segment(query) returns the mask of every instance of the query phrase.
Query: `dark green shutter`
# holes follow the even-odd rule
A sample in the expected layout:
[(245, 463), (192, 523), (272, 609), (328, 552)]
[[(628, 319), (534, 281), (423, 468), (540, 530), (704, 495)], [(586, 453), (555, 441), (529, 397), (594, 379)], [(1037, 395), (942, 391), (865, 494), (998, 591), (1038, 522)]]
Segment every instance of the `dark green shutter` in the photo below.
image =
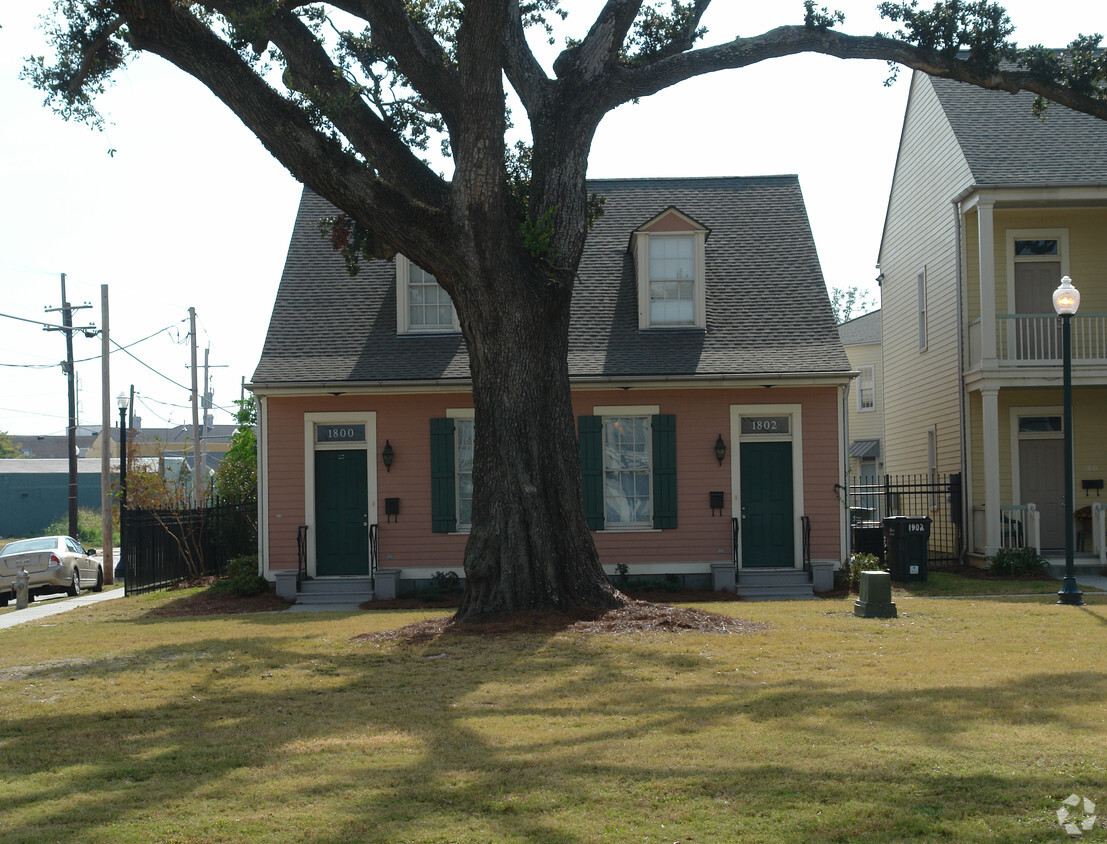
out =
[(602, 530), (604, 526), (603, 473), (602, 444), (602, 418), (597, 416), (580, 416), (578, 420), (578, 429), (584, 510), (589, 530)]
[(450, 418), (431, 418), (431, 484), (432, 532), (455, 532), (456, 525), (454, 420)]
[(659, 414), (653, 416), (651, 421), (653, 444), (653, 495), (654, 525), (655, 529), (675, 529), (677, 525), (677, 484), (675, 414)]

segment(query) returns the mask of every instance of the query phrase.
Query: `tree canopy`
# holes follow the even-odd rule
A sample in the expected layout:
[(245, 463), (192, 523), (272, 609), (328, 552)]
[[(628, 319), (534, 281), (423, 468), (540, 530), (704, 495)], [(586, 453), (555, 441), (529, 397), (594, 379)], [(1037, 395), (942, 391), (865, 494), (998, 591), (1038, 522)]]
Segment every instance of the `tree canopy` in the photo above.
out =
[[(587, 194), (585, 179), (591, 142), (603, 117), (615, 108), (704, 74), (747, 67), (769, 59), (809, 52), (849, 59), (876, 59), (991, 89), (1032, 94), (1107, 120), (1107, 66), (1098, 35), (1079, 36), (1063, 51), (1016, 47), (1008, 14), (997, 3), (949, 0), (921, 9), (916, 1), (880, 4), (881, 15), (898, 28), (894, 34), (850, 35), (840, 31), (845, 16), (809, 1), (796, 8), (796, 22), (750, 36), (723, 33), (710, 43), (702, 22), (712, 0), (606, 0), (589, 26), (544, 67), (528, 38), (553, 38), (568, 15), (568, 4), (553, 0), (56, 0), (47, 28), (56, 53), (29, 59), (24, 73), (62, 116), (101, 125), (96, 98), (140, 51), (157, 54), (206, 85), (300, 181), (340, 210), (329, 232), (353, 270), (359, 260), (403, 254), (436, 277), (454, 303), (470, 359), (475, 417), (473, 525), (465, 555), (466, 596), (458, 617), (468, 620), (524, 609), (613, 606), (622, 600), (604, 576), (582, 512), (579, 464), (566, 358), (571, 293), (590, 223), (601, 209)], [(449, 178), (434, 171), (425, 156), (438, 143), (454, 160)], [(508, 86), (520, 104), (522, 115), (507, 109)]]
[(23, 458), (22, 444), (13, 440), (7, 432), (0, 431), (0, 458)]

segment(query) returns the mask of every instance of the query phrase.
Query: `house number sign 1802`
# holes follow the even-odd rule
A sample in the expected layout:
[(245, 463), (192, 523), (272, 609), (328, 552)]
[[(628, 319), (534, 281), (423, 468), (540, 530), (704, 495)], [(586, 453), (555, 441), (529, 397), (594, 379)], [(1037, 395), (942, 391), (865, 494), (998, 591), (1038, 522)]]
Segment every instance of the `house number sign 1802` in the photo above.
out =
[(317, 425), (316, 430), (317, 443), (339, 442), (365, 442), (365, 424), (358, 425)]
[(790, 416), (766, 416), (764, 417), (741, 417), (741, 431), (742, 435), (769, 434), (789, 434)]

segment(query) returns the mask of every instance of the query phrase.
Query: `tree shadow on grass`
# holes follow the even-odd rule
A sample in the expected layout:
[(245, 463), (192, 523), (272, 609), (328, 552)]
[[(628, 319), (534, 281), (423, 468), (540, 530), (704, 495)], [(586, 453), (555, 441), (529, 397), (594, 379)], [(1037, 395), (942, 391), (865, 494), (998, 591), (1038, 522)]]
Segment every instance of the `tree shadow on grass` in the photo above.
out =
[[(4, 680), (55, 698), (44, 707), (8, 706), (0, 730), (0, 766), (11, 781), (32, 778), (35, 787), (5, 797), (5, 810), (33, 820), (23, 837), (73, 842), (108, 836), (111, 829), (184, 840), (226, 840), (255, 836), (328, 842), (429, 840), (584, 841), (602, 836), (626, 837), (626, 819), (654, 835), (667, 817), (672, 841), (682, 827), (733, 837), (759, 812), (835, 806), (881, 790), (895, 796), (883, 818), (858, 818), (859, 838), (894, 828), (906, 836), (922, 818), (930, 833), (963, 817), (966, 793), (978, 796), (974, 811), (993, 816), (1048, 794), (1058, 780), (1051, 767), (939, 774), (924, 769), (926, 759), (965, 752), (960, 742), (975, 730), (1022, 727), (1031, 721), (1084, 737), (1099, 727), (1071, 713), (1107, 699), (1107, 675), (1093, 671), (1042, 671), (999, 682), (886, 684), (877, 689), (736, 670), (721, 672), (704, 649), (747, 648), (748, 638), (669, 634), (595, 637), (575, 634), (525, 634), (505, 638), (449, 637), (405, 646), (350, 640), (327, 644), (312, 639), (318, 620), (306, 615), (241, 617), (258, 635), (193, 639), (6, 672)], [(835, 756), (857, 740), (857, 724), (873, 724), (872, 749), (859, 754), (867, 763), (845, 777)], [(113, 681), (137, 683), (149, 691), (120, 701), (109, 694)], [(220, 801), (231, 802), (238, 826), (221, 828)], [(84, 699), (76, 713), (66, 707), (100, 691), (113, 708)], [(121, 624), (138, 642), (149, 620)], [(256, 807), (234, 803), (243, 787), (256, 794)], [(822, 837), (806, 819), (794, 828), (810, 839)], [(287, 826), (275, 829), (266, 819), (268, 802)], [(613, 820), (578, 815), (596, 814), (608, 803)], [(779, 752), (791, 742), (807, 751)], [(764, 743), (732, 736), (764, 735)], [(902, 755), (888, 743), (904, 742)]]

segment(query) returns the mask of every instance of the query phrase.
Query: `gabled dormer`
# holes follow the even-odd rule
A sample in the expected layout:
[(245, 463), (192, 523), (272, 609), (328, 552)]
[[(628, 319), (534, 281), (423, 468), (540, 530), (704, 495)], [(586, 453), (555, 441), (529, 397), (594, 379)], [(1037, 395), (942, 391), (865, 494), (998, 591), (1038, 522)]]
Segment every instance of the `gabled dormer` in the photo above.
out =
[(402, 255), (396, 254), (397, 334), (460, 333), (460, 326), (450, 297), (433, 276)]
[(706, 329), (705, 264), (705, 243), (710, 230), (675, 207), (671, 206), (633, 232), (629, 247), (634, 257), (638, 298), (639, 330)]

